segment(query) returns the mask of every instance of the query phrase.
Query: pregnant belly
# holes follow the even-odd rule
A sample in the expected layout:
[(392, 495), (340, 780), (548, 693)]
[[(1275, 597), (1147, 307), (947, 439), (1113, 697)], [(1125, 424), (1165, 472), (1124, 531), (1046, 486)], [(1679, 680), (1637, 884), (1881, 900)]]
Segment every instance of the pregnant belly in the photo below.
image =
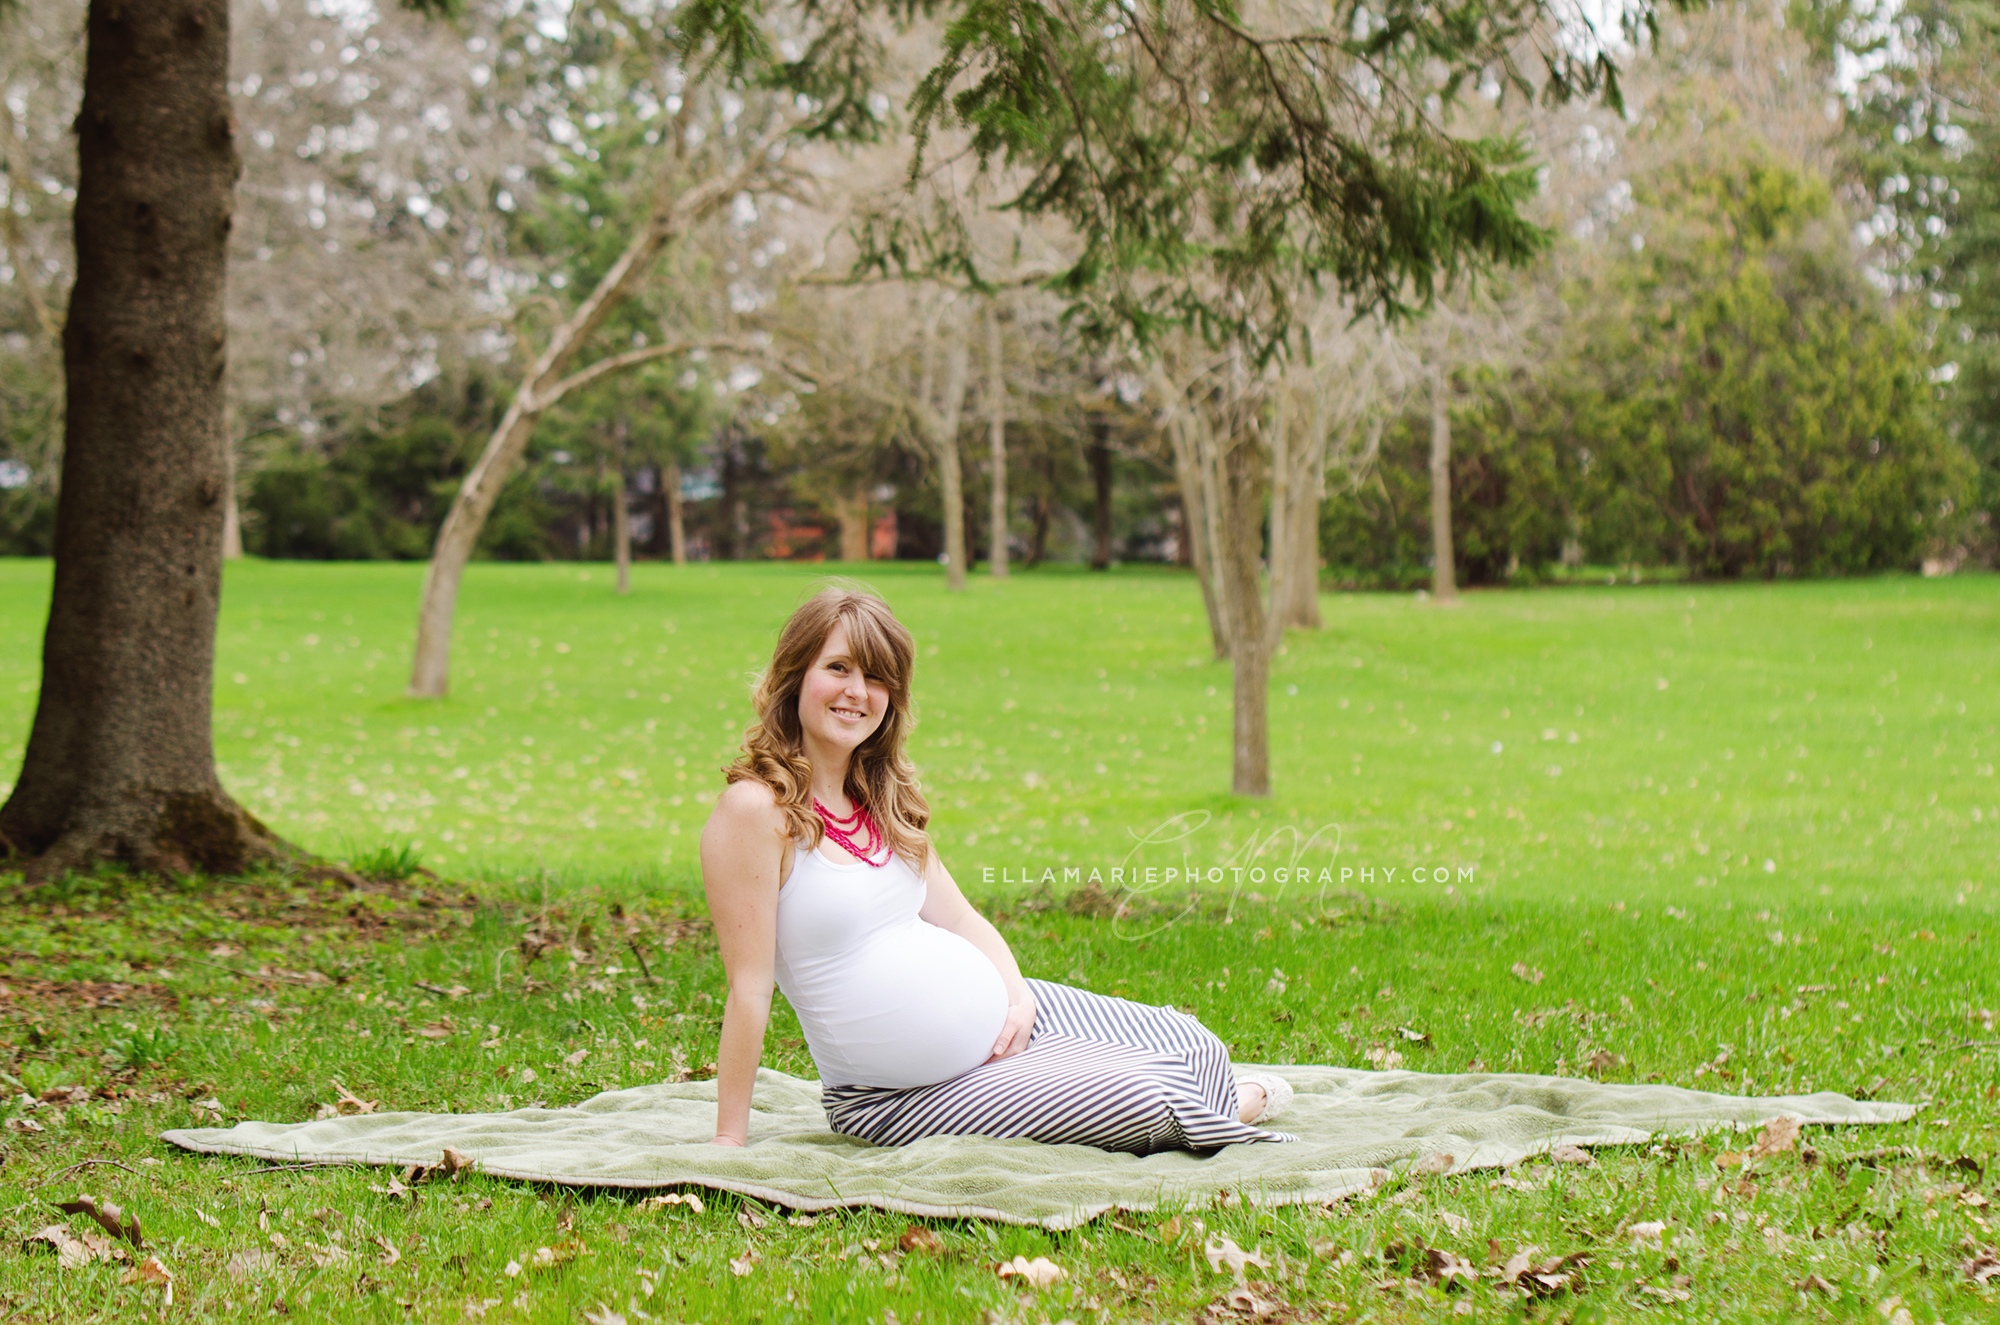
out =
[(802, 1018), (802, 1022), (818, 1022), (819, 1035), (807, 1034), (822, 1072), (830, 1083), (904, 1088), (932, 1084), (956, 1077), (988, 1060), (1007, 1014), (1005, 986), (991, 960), (965, 939), (922, 921), (916, 922), (873, 940), (843, 967), (821, 1006), (829, 1015)]

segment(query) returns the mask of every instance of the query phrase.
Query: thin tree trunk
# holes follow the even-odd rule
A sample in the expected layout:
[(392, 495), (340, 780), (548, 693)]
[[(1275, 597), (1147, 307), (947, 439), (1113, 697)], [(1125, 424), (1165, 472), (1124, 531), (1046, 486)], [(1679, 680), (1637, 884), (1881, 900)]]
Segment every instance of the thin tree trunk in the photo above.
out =
[(1322, 472), (1308, 499), (1295, 503), (1295, 524), (1290, 551), (1293, 561), (1293, 571), (1284, 624), (1290, 628), (1318, 630), (1324, 626), (1319, 599), (1319, 511), (1324, 499), (1324, 477)]
[(1040, 565), (1045, 560), (1051, 516), (1051, 502), (1046, 492), (1037, 492), (1032, 499), (1032, 522), (1028, 564), (1032, 568)]
[(613, 534), (616, 577), (616, 592), (621, 595), (630, 593), (630, 572), (632, 559), (631, 538), (631, 525), (625, 490), (625, 475), (622, 468), (616, 474), (617, 490), (613, 497)]
[(664, 466), (662, 483), (665, 493), (671, 561), (675, 566), (685, 566), (687, 562), (687, 543), (685, 529), (681, 470), (678, 461), (670, 461)]
[(235, 432), (235, 409), (233, 404), (225, 405), (223, 444), (226, 472), (224, 495), (222, 546), (221, 556), (225, 561), (242, 559), (244, 553), (241, 530), (237, 488), (237, 466)]
[(616, 593), (622, 595), (630, 593), (630, 571), (632, 558), (631, 526), (627, 488), (626, 458), (629, 441), (629, 422), (621, 417), (616, 426), (616, 447), (615, 488), (609, 495), (612, 505), (612, 534), (616, 575)]
[(1211, 524), (1212, 509), (1205, 499), (1199, 436), (1201, 420), (1189, 412), (1184, 403), (1177, 403), (1167, 425), (1174, 458), (1183, 514), (1183, 536), (1191, 564), (1199, 584), (1210, 629), (1213, 659), (1220, 661), (1230, 657), (1230, 640), (1217, 592)]
[(990, 535), (989, 563), (992, 577), (1000, 580), (1009, 577), (1007, 456), (1006, 447), (1006, 390), (1002, 339), (997, 313), (989, 306), (987, 317), (990, 385), (989, 458), (991, 473), (991, 491), (989, 517)]
[(957, 437), (969, 375), (969, 347), (958, 337), (947, 352), (944, 398), (933, 416), (933, 445), (939, 464), (944, 523), (947, 582), (948, 591), (961, 591), (966, 587), (967, 553), (962, 472)]
[(1219, 550), (1226, 607), (1225, 618), (1230, 627), (1233, 695), (1232, 791), (1239, 796), (1269, 796), (1268, 679), (1270, 657), (1274, 643), (1259, 590), (1260, 545), (1268, 482), (1264, 459), (1254, 438), (1237, 436), (1228, 442), (1215, 476), (1223, 497), (1222, 532)]
[(526, 373), (481, 456), (463, 482), (437, 538), (423, 588), (409, 690), (411, 697), (442, 698), (448, 689), (451, 634), (456, 602), (464, 571), (499, 494), (516, 467), (539, 417), (569, 391), (627, 367), (684, 352), (703, 342), (661, 344), (609, 356), (566, 378), (563, 374), (570, 363), (678, 235), (735, 196), (750, 176), (766, 166), (769, 149), (781, 134), (775, 129), (747, 148), (737, 168), (658, 204), (642, 229), (568, 319), (556, 329), (543, 353)]
[(227, 90), (228, 0), (141, 4), (94, 0), (88, 11), (83, 100), (77, 120), (79, 175), (73, 218), (77, 272), (63, 331), (67, 405), (51, 606), (44, 639), (42, 683), (23, 765), (0, 817), (0, 849), (25, 858), (30, 880), (113, 859), (147, 872), (232, 873), (290, 851), (219, 785), (213, 757), (211, 712), (227, 464), (223, 423), (226, 242), (238, 169)]
[(450, 639), (459, 587), (483, 526), (526, 446), (537, 420), (553, 401), (544, 397), (591, 335), (653, 263), (673, 235), (657, 219), (647, 225), (571, 317), (553, 334), (552, 340), (525, 377), (477, 463), (464, 480), (438, 536), (424, 585), (409, 693), (413, 697), (442, 698), (448, 688)]
[(21, 289), (31, 317), (50, 341), (61, 341), (62, 327), (42, 295), (40, 264), (33, 259), (14, 206), (21, 192), (23, 176), (12, 156), (12, 150), (17, 141), (15, 121), (10, 108), (0, 99), (0, 169), (4, 169), (14, 198), (10, 198), (10, 205), (0, 209), (0, 238), (4, 238), (8, 260), (15, 273), (15, 280)]
[(1093, 416), (1091, 423), (1093, 441), (1088, 457), (1094, 488), (1092, 570), (1109, 569), (1112, 558), (1112, 456), (1108, 441), (1109, 424), (1100, 416)]
[(1443, 370), (1433, 370), (1431, 385), (1430, 509), (1434, 555), (1433, 597), (1441, 605), (1455, 605), (1458, 597), (1451, 521), (1449, 400)]
[[(1278, 578), (1283, 580), (1282, 598), (1276, 601), (1281, 628), (1318, 629), (1323, 625), (1318, 599), (1319, 540), (1318, 519), (1325, 492), (1325, 469), (1330, 425), (1323, 398), (1315, 402), (1302, 435), (1288, 443), (1289, 478), (1281, 511), (1274, 497), (1273, 528), (1282, 518), (1286, 529), (1284, 544), (1285, 572), (1281, 577), (1274, 574), (1274, 594)], [(1274, 569), (1278, 548), (1273, 547)]]
[(857, 488), (855, 492), (835, 496), (833, 500), (835, 514), (839, 527), (840, 561), (849, 562), (869, 560), (869, 533), (868, 502), (865, 489)]

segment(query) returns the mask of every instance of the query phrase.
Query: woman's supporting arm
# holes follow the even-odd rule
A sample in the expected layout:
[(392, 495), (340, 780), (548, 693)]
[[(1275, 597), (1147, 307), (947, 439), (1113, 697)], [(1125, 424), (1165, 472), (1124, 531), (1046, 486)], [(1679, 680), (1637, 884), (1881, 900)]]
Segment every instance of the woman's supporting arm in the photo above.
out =
[(702, 834), (701, 855), (705, 892), (728, 984), (718, 1056), (718, 1111), (715, 1144), (747, 1145), (752, 1092), (762, 1052), (774, 983), (777, 900), (785, 851), (784, 820), (767, 787), (748, 781), (732, 784), (721, 797)]
[(1027, 1049), (1036, 1014), (1036, 1004), (1011, 950), (996, 928), (968, 902), (933, 849), (925, 870), (926, 896), (920, 915), (924, 921), (962, 936), (989, 959), (1000, 974), (1008, 994), (1009, 1014), (993, 1050), (993, 1058), (1003, 1058)]

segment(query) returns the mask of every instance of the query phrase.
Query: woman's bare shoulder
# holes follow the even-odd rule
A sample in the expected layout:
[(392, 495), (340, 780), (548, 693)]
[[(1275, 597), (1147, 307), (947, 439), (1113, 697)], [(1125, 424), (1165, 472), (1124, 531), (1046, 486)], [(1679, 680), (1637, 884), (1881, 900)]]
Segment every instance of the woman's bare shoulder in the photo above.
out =
[(772, 788), (757, 779), (745, 779), (730, 784), (720, 796), (708, 822), (710, 826), (722, 826), (734, 831), (763, 829), (782, 834), (786, 825), (786, 817), (778, 806)]

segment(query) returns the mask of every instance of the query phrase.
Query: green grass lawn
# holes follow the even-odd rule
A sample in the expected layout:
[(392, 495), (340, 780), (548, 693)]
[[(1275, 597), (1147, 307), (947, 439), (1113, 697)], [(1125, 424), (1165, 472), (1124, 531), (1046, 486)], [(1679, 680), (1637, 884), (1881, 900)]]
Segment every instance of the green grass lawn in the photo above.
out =
[[(1273, 669), (1271, 719), (1275, 796), (1265, 805), (1228, 797), (1228, 670), (1211, 661), (1196, 587), (1186, 575), (1127, 567), (1109, 576), (1054, 570), (947, 596), (935, 568), (878, 562), (861, 568), (920, 638), (918, 755), (947, 863), (973, 892), (1003, 892), (1025, 872), (1133, 864), (1226, 871), (1310, 865), (1387, 897), (1427, 897), (1441, 865), (1462, 893), (1685, 906), (1793, 904), (1802, 898), (1976, 900), (2000, 857), (2000, 582), (1990, 577), (1714, 587), (1631, 587), (1469, 595), (1456, 612), (1385, 594), (1328, 597), (1326, 630), (1294, 636)], [(748, 715), (748, 676), (766, 660), (779, 623), (824, 572), (790, 565), (637, 566), (633, 594), (616, 597), (604, 566), (475, 564), (465, 585), (451, 698), (435, 704), (402, 698), (421, 566), (248, 563), (230, 567), (219, 635), (217, 750), (229, 788), (288, 837), (329, 855), (406, 842), (447, 873), (694, 879), (694, 839)], [(15, 767), (32, 712), (48, 564), (0, 561), (0, 771)]]
[[(701, 1212), (473, 1177), (389, 1198), (381, 1171), (288, 1170), (171, 1152), (155, 1134), (214, 1118), (305, 1119), (346, 1089), (391, 1109), (495, 1109), (700, 1071), (714, 1058), (722, 977), (694, 886), (694, 839), (747, 712), (745, 679), (815, 575), (789, 566), (638, 567), (633, 596), (613, 597), (604, 567), (475, 565), (466, 585), (453, 699), (428, 706), (400, 698), (420, 567), (248, 564), (230, 568), (219, 663), (217, 743), (231, 789), (293, 839), (356, 861), (406, 843), (446, 879), (361, 890), (302, 877), (161, 887), (88, 879), (0, 898), (8, 1228), (0, 1295), (12, 1319), (582, 1320), (815, 1321), (1241, 1320), (1200, 1252), (1208, 1232), (1266, 1252), (1255, 1291), (1280, 1320), (1944, 1320), (1990, 1317), (2000, 1292), (1961, 1268), (1997, 1240), (2000, 1087), (1990, 879), (2000, 845), (1994, 579), (1476, 594), (1451, 613), (1392, 596), (1328, 597), (1328, 630), (1294, 637), (1273, 671), (1274, 799), (1261, 805), (1227, 797), (1228, 673), (1209, 660), (1195, 587), (1166, 572), (1037, 573), (947, 599), (931, 568), (865, 567), (923, 642), (918, 750), (947, 863), (994, 910), (1029, 972), (1198, 1011), (1241, 1059), (1582, 1074), (1766, 1093), (1832, 1089), (1926, 1103), (1913, 1124), (1817, 1131), (1752, 1174), (1715, 1165), (1728, 1139), (1599, 1152), (1596, 1163), (1397, 1182), (1334, 1208), (1212, 1209), (1099, 1221), (1067, 1235), (938, 1221), (939, 1252), (898, 1250), (909, 1220), (864, 1212), (797, 1223), (722, 1196)], [(133, 1210), (178, 1282), (175, 1307), (110, 1263), (67, 1270), (21, 1241), (85, 1191)], [(0, 777), (12, 772), (31, 712), (47, 565), (0, 562)], [(1568, 1290), (1530, 1303), (1482, 1283), (1446, 1292), (1411, 1276), (1427, 1246), (1488, 1266), (1529, 1245), (1586, 1259)], [(1115, 921), (1063, 903), (1090, 869), (1158, 869), (1144, 913)], [(1015, 1254), (1053, 1258), (1069, 1277), (1043, 1292), (1017, 1290), (991, 1267)], [(766, 1061), (809, 1075), (795, 1022), (780, 1008)], [(1193, 904), (1165, 869), (1224, 870)], [(1185, 841), (1137, 845), (1170, 820), (1193, 828)], [(524, 966), (524, 928), (561, 942)], [(1629, 1229), (1663, 1220), (1658, 1247)]]

